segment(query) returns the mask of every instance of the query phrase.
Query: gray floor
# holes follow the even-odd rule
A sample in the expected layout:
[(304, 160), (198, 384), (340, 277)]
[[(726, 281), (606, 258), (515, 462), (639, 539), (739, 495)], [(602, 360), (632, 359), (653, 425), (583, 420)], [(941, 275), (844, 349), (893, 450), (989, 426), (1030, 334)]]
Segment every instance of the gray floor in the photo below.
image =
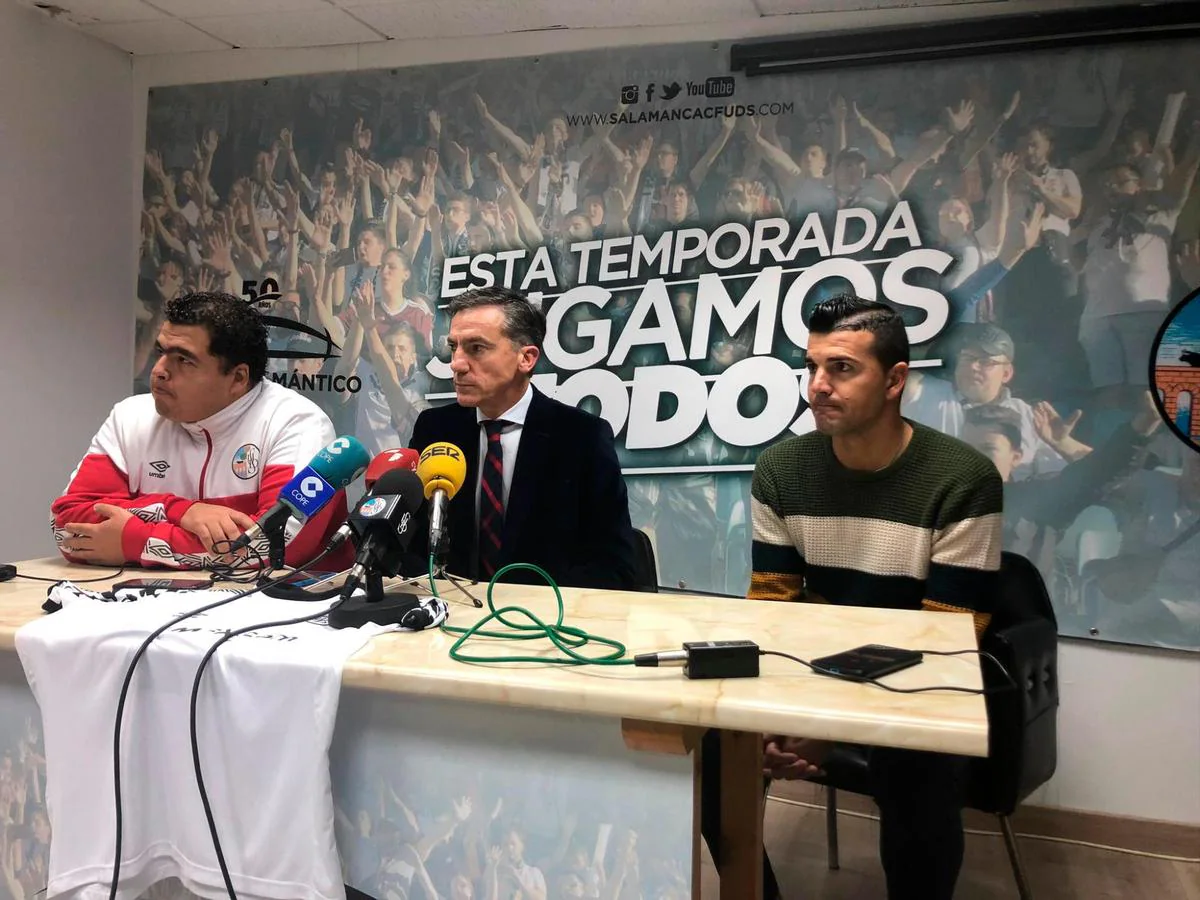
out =
[[(826, 868), (824, 812), (770, 800), (767, 805), (764, 837), (786, 900), (884, 900), (885, 894), (876, 849), (878, 827), (875, 821), (846, 815), (839, 818), (841, 868), (833, 873)], [(1038, 840), (1021, 840), (1020, 844), (1035, 900), (1101, 900), (1108, 897), (1124, 900), (1200, 900), (1200, 865), (1161, 860)], [(957, 900), (1016, 900), (1017, 894), (1001, 837), (968, 834), (964, 867), (956, 895)], [(718, 900), (718, 884), (707, 855), (702, 872), (702, 900)]]

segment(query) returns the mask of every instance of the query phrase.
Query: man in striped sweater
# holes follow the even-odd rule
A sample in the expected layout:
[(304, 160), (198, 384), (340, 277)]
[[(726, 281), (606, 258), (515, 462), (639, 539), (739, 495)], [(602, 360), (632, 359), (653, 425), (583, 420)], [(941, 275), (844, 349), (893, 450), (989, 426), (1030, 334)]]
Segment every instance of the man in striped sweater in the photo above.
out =
[[(993, 463), (965, 443), (901, 417), (900, 404), (908, 369), (909, 347), (902, 319), (886, 305), (843, 295), (819, 304), (811, 314), (807, 364), (810, 375), (809, 398), (818, 431), (780, 442), (759, 455), (752, 482), (753, 529), (751, 599), (812, 602), (972, 614), (978, 635), (987, 627), (998, 578), (1002, 528), (1002, 480)], [(880, 816), (880, 852), (891, 900), (950, 900), (962, 859), (961, 789), (966, 759), (938, 754), (872, 747), (870, 764)], [(791, 736), (766, 736), (763, 762), (772, 778), (806, 778), (818, 772), (829, 745)]]

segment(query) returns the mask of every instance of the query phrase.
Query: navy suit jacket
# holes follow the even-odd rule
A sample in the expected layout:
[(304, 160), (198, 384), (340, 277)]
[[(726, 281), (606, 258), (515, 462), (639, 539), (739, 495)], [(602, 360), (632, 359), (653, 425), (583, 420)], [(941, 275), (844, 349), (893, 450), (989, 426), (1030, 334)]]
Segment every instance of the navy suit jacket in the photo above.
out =
[[(605, 420), (554, 400), (535, 389), (521, 435), (504, 521), (500, 565), (516, 562), (534, 563), (549, 573), (560, 586), (631, 590), (634, 586), (635, 552), (625, 483), (619, 467), (612, 430)], [(467, 464), (466, 482), (448, 506), (449, 547), (446, 568), (454, 574), (480, 578), (475, 494), (479, 470), (480, 429), (475, 409), (452, 404), (422, 411), (415, 424), (409, 446), (420, 452), (435, 441), (450, 441), (463, 451)], [(503, 576), (505, 581), (542, 583), (534, 571), (516, 570)], [(421, 533), (413, 543), (423, 542), (427, 548), (427, 534)]]

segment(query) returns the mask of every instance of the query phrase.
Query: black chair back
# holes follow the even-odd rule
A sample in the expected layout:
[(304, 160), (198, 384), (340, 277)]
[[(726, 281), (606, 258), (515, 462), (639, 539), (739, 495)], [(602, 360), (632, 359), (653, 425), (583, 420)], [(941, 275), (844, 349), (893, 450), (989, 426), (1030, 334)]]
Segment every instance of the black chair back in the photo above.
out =
[(635, 573), (635, 583), (634, 590), (642, 592), (658, 592), (659, 588), (656, 561), (653, 546), (648, 535), (640, 529), (634, 529)]
[(997, 691), (986, 696), (989, 722), (989, 758), (972, 761), (968, 806), (1000, 815), (1010, 815), (1019, 803), (1054, 774), (1057, 760), (1057, 710), (1059, 699), (1057, 660), (1057, 622), (1041, 573), (1027, 558), (1006, 551), (1002, 556), (999, 598), (989, 627), (981, 642), (981, 648), (996, 657), (1017, 684), (1017, 690), (1001, 690), (1008, 682), (987, 659), (981, 661), (984, 685)]

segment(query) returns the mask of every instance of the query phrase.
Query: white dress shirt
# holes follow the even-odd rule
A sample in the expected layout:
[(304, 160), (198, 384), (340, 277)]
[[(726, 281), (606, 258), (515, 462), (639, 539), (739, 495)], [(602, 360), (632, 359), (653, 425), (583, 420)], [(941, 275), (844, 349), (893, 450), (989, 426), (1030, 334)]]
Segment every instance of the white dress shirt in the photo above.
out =
[[(512, 407), (496, 418), (503, 420), (507, 423), (502, 430), (500, 440), (503, 458), (503, 495), (502, 502), (507, 513), (509, 503), (510, 491), (523, 428), (533, 396), (533, 389), (530, 383), (523, 395)], [(475, 503), (476, 521), (479, 522), (481, 481), (484, 462), (487, 450), (487, 434), (483, 424), (488, 418), (477, 408), (479, 463), (475, 489)]]

